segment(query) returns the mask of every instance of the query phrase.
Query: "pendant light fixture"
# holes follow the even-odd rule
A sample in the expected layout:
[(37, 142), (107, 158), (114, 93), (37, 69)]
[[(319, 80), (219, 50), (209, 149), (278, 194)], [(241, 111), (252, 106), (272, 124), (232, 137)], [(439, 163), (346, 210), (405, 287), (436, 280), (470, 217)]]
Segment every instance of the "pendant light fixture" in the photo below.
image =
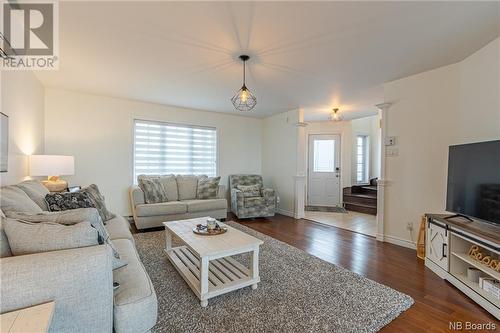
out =
[(253, 109), (257, 103), (257, 99), (250, 91), (246, 86), (245, 81), (245, 72), (246, 62), (250, 57), (247, 55), (240, 55), (239, 57), (243, 62), (243, 85), (231, 99), (232, 104), (237, 110), (242, 111), (249, 111)]
[(343, 116), (340, 113), (338, 108), (334, 108), (333, 111), (333, 112), (330, 116), (330, 118), (331, 120), (336, 122), (341, 121), (343, 120)]

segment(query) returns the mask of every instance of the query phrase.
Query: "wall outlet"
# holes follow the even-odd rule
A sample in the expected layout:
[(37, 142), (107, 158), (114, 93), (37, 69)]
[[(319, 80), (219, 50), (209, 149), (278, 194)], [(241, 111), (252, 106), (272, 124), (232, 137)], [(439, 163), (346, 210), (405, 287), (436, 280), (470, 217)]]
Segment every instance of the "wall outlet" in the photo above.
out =
[(392, 146), (396, 145), (396, 137), (394, 136), (386, 136), (384, 142), (385, 146)]
[(412, 231), (413, 231), (413, 223), (411, 222), (407, 222), (407, 230)]

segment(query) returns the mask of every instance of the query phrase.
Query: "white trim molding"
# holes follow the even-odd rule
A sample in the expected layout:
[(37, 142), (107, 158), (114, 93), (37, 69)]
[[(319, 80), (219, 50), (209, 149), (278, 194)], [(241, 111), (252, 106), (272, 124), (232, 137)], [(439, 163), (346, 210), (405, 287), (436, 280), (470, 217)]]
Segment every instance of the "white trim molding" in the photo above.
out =
[(387, 134), (387, 112), (391, 105), (391, 103), (383, 103), (375, 105), (379, 110), (380, 119), (381, 137), (381, 148), (380, 155), (381, 159), (380, 164), (380, 176), (377, 185), (377, 214), (376, 218), (377, 222), (377, 240), (384, 241), (384, 237), (385, 195), (385, 188), (387, 184), (386, 177), (386, 153), (385, 138)]
[(385, 235), (377, 234), (377, 240), (379, 240), (390, 243), (396, 245), (416, 250), (416, 244), (415, 242), (404, 239), (397, 237)]
[(278, 214), (290, 217), (295, 218), (295, 213), (290, 211), (278, 208), (277, 210), (277, 214)]

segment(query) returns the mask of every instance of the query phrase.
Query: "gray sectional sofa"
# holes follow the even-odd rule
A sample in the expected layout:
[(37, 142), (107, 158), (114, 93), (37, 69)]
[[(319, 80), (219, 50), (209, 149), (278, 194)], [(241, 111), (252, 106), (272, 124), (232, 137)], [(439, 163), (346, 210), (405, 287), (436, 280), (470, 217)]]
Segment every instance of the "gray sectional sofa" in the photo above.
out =
[(145, 195), (142, 189), (136, 185), (130, 187), (130, 194), (131, 208), (136, 227), (139, 229), (143, 229), (162, 226), (162, 222), (167, 221), (187, 219), (208, 216), (218, 219), (227, 219), (227, 206), (228, 208), (225, 186), (219, 185), (216, 197), (211, 199), (197, 199), (197, 185), (198, 179), (207, 176), (179, 176), (167, 175), (173, 182), (173, 186), (167, 187), (167, 193), (168, 201), (157, 203), (146, 203)]
[[(105, 227), (115, 248), (127, 265), (112, 271), (110, 246), (102, 245), (16, 256), (12, 255), (7, 237), (0, 224), (0, 308), (3, 313), (50, 301), (55, 301), (55, 311), (49, 332), (102, 332), (133, 333), (148, 332), (157, 322), (157, 300), (153, 286), (136, 250), (128, 221), (119, 215), (105, 222)], [(41, 220), (53, 219), (62, 222), (69, 215), (75, 215), (80, 210), (95, 210), (95, 208), (81, 208), (69, 214), (46, 212), (43, 198), (48, 191), (38, 182), (31, 181), (12, 186), (0, 188), (0, 199), (2, 211), (6, 216), (1, 219), (12, 217), (19, 218), (19, 214), (30, 215), (31, 220), (39, 216)], [(119, 282), (120, 286), (117, 290), (113, 290), (113, 281)]]

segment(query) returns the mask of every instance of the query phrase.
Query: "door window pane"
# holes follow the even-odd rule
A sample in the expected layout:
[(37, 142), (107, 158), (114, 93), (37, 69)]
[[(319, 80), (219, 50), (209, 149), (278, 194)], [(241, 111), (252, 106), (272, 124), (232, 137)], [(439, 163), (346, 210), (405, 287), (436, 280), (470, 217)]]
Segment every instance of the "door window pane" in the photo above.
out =
[(335, 158), (335, 140), (314, 140), (314, 163), (313, 168), (314, 172), (334, 172)]

